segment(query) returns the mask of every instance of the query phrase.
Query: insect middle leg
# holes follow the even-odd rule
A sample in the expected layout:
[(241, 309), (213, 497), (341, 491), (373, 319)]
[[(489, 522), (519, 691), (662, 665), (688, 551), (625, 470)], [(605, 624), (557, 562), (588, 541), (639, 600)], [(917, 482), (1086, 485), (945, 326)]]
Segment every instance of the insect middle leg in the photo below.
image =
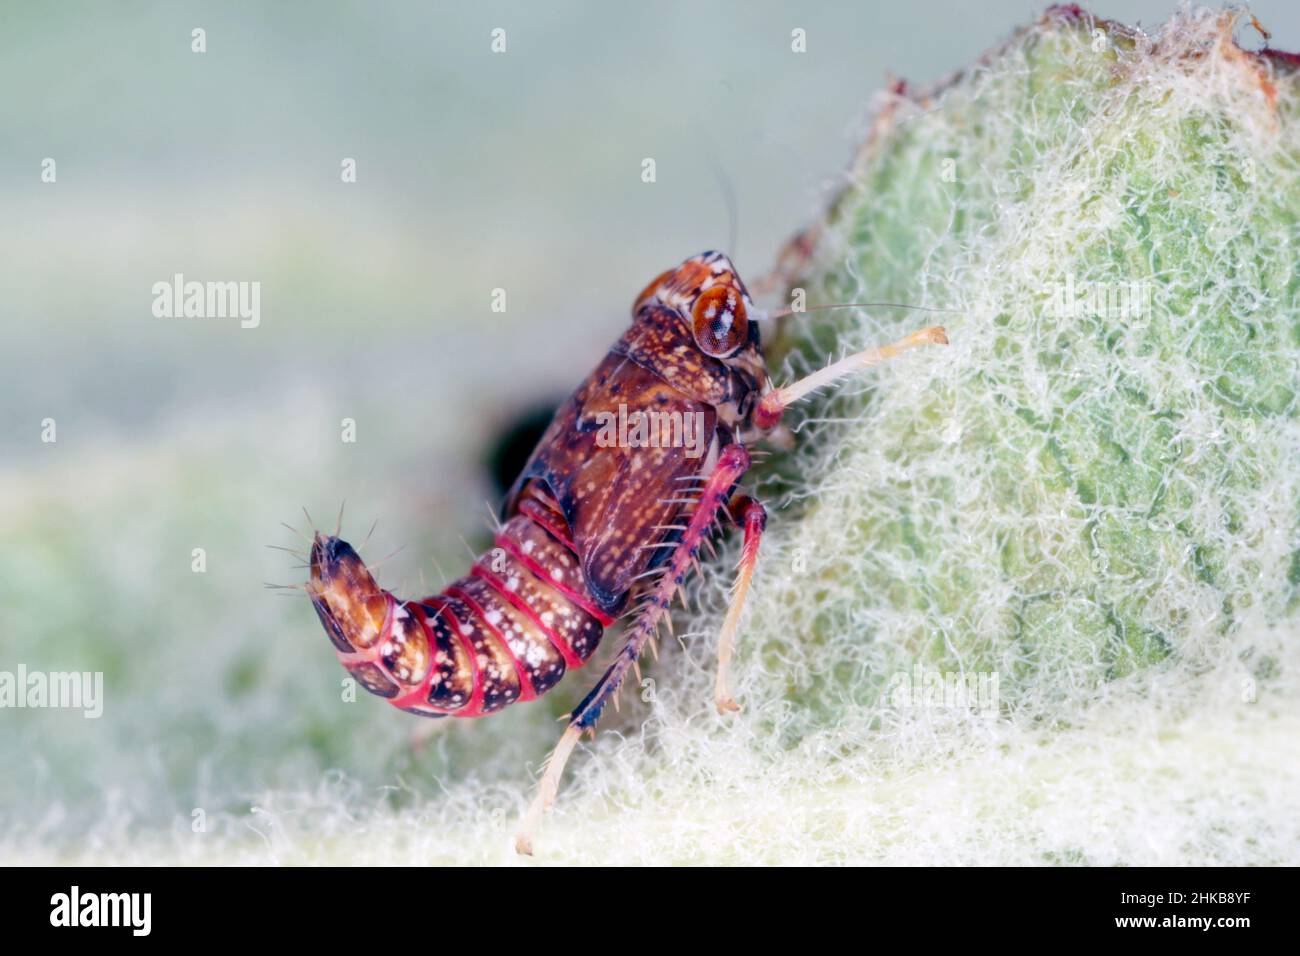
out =
[(728, 609), (719, 635), (717, 668), (715, 688), (715, 705), (720, 715), (740, 710), (729, 689), (729, 668), (741, 615), (758, 555), (761, 538), (766, 526), (767, 514), (762, 504), (749, 496), (738, 496), (731, 505), (732, 515), (743, 528), (744, 535), (740, 562)]
[(653, 639), (677, 592), (694, 562), (700, 546), (716, 526), (719, 515), (727, 506), (733, 487), (750, 467), (751, 459), (743, 445), (733, 444), (723, 449), (699, 496), (688, 524), (661, 575), (638, 606), (635, 621), (615, 659), (586, 697), (571, 714), (569, 724), (547, 762), (537, 795), (522, 819), (514, 841), (517, 853), (532, 854), (532, 832), (554, 801), (565, 764), (584, 731), (592, 731), (609, 699), (617, 692), (629, 669), (636, 664), (646, 644)]

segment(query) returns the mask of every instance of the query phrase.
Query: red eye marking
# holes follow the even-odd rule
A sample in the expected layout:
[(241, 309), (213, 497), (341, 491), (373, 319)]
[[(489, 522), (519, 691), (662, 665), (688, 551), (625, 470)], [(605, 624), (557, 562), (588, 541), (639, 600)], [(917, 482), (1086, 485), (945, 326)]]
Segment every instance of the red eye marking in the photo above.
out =
[(693, 308), (693, 332), (698, 347), (707, 354), (714, 357), (724, 356), (734, 351), (748, 339), (748, 323), (746, 311), (739, 291), (732, 287), (723, 285), (713, 287), (700, 294)]

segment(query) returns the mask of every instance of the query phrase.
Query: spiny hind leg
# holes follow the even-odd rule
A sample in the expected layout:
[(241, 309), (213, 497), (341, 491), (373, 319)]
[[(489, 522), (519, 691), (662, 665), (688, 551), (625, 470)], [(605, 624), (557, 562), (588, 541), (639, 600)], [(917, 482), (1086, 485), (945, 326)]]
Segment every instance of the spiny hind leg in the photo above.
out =
[(584, 732), (595, 733), (595, 726), (605, 705), (612, 696), (616, 695), (629, 669), (635, 666), (647, 641), (657, 633), (658, 618), (666, 611), (672, 595), (670, 590), (661, 603), (655, 602), (644, 607), (631, 633), (611, 665), (587, 696), (570, 715), (569, 723), (558, 744), (545, 763), (543, 776), (536, 796), (521, 820), (515, 839), (516, 852), (532, 856), (532, 836), (546, 812), (553, 806), (566, 763)]
[(571, 720), (556, 747), (547, 759), (536, 796), (520, 821), (514, 840), (516, 852), (523, 855), (533, 855), (532, 835), (540, 824), (542, 817), (554, 804), (564, 766), (580, 738), (584, 728)]
[(741, 444), (731, 444), (724, 449), (700, 492), (689, 522), (661, 575), (647, 591), (637, 609), (635, 621), (617, 655), (594, 687), (571, 714), (568, 726), (547, 762), (537, 795), (522, 819), (515, 837), (515, 848), (520, 854), (532, 855), (532, 834), (554, 802), (565, 764), (584, 731), (593, 731), (606, 704), (616, 694), (627, 674), (636, 664), (646, 644), (653, 639), (677, 592), (694, 562), (700, 546), (717, 525), (718, 517), (726, 507), (733, 488), (750, 466), (750, 456)]
[(741, 556), (728, 610), (719, 634), (717, 667), (714, 703), (720, 715), (740, 710), (731, 693), (729, 683), (729, 670), (739, 623), (757, 559), (762, 536), (766, 526), (767, 514), (762, 504), (749, 496), (739, 496), (731, 506), (732, 514), (743, 528), (744, 534)]

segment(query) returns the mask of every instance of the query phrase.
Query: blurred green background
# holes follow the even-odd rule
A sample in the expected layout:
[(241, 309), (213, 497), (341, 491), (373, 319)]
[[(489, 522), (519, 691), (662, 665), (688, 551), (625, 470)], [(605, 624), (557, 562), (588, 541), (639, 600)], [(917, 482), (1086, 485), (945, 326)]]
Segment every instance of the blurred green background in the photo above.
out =
[[(347, 498), (346, 535), (358, 540), (379, 521), (366, 555), (387, 560), (383, 580), (408, 594), (459, 575), (496, 499), (482, 463), (497, 434), (521, 411), (569, 392), (622, 330), (633, 295), (654, 275), (694, 252), (730, 244), (729, 189), (739, 211), (735, 261), (751, 278), (764, 272), (786, 237), (816, 216), (866, 125), (872, 94), (895, 75), (921, 87), (970, 62), (1042, 11), (1037, 3), (497, 4), (3, 3), (0, 13), (0, 507), (0, 669), (103, 670), (108, 698), (99, 721), (56, 710), (0, 710), (0, 851), (4, 859), (91, 858), (189, 833), (195, 807), (235, 842), (267, 840), (251, 809), (319, 789), (390, 800), (428, 793), (429, 780), (472, 780), (507, 813), (556, 733), (552, 720), (585, 683), (491, 721), (443, 729), (422, 752), (406, 746), (414, 724), (371, 697), (340, 707), (340, 670), (304, 598), (276, 596), (261, 584), (302, 580), (292, 558), (264, 545), (292, 545), (304, 504), (324, 526)], [(151, 286), (180, 272), (189, 279), (261, 282), (261, 326), (243, 330), (236, 319), (155, 319)], [(1300, 48), (1300, 7), (1281, 0), (1252, 7), (1282, 48)], [(1095, 3), (1096, 14), (1155, 25), (1173, 11), (1169, 2)], [(341, 419), (356, 419), (357, 443), (340, 442)], [(793, 28), (807, 30), (807, 54), (790, 52)], [(191, 53), (192, 28), (206, 29), (207, 53)], [(356, 159), (357, 183), (340, 182), (342, 159)], [(507, 53), (489, 51), (494, 27), (506, 29)], [(641, 182), (642, 158), (656, 159), (657, 182)], [(492, 289), (507, 290), (507, 312), (490, 310)], [(57, 183), (41, 182), (42, 160), (57, 162)], [(57, 421), (57, 442), (40, 441), (45, 418)], [(193, 548), (206, 550), (206, 573), (191, 570)], [(189, 858), (214, 859), (211, 843)]]

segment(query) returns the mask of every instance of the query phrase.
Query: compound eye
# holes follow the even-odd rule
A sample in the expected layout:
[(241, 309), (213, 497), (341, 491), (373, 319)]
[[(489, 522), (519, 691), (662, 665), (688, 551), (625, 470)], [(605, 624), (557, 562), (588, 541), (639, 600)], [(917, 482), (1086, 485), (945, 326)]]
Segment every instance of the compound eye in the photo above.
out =
[(721, 357), (732, 353), (748, 340), (748, 322), (745, 307), (739, 291), (733, 287), (721, 285), (707, 289), (699, 295), (693, 308), (693, 331), (697, 346), (711, 357)]
[(656, 294), (659, 289), (673, 274), (674, 270), (669, 269), (665, 271), (648, 284), (637, 297), (634, 302), (633, 309), (633, 315), (637, 312), (643, 304)]

